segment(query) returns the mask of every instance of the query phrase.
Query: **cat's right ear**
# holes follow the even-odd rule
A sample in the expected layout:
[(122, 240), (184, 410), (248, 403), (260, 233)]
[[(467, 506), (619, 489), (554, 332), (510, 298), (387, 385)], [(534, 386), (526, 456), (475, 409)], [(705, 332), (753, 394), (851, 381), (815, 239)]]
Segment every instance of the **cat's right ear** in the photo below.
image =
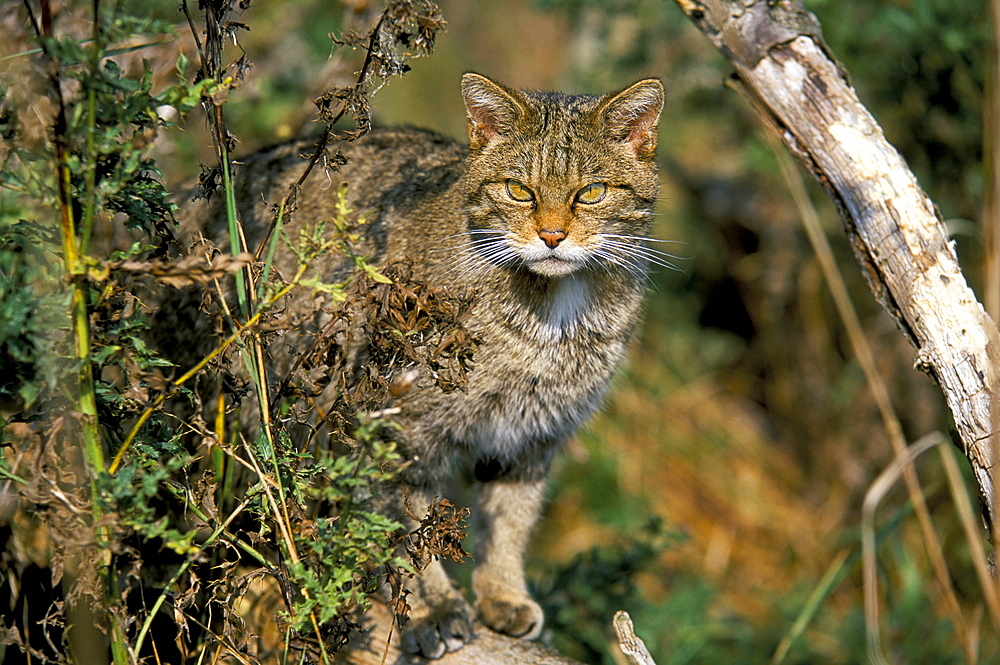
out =
[(461, 88), (469, 119), (469, 143), (472, 150), (481, 149), (515, 128), (518, 121), (527, 111), (517, 92), (501, 85), (484, 76), (473, 73), (467, 73), (462, 76)]
[(662, 83), (656, 78), (641, 80), (621, 92), (607, 96), (600, 108), (612, 140), (628, 145), (636, 157), (649, 160), (654, 158), (657, 141), (657, 125), (664, 102), (664, 91)]

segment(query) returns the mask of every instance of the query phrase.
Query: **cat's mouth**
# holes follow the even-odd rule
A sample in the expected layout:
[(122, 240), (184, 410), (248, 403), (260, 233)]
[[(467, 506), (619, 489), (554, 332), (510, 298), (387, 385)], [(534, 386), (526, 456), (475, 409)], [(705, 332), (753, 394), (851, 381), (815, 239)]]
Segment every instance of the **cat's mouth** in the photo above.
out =
[(578, 269), (582, 266), (581, 262), (555, 256), (547, 256), (547, 257), (526, 261), (528, 268), (534, 272), (545, 276), (554, 277), (566, 275)]
[(589, 252), (575, 240), (567, 239), (555, 247), (547, 247), (540, 239), (533, 242), (517, 246), (516, 251), (522, 261), (522, 265), (534, 273), (550, 277), (557, 277), (567, 275), (581, 269), (590, 259)]

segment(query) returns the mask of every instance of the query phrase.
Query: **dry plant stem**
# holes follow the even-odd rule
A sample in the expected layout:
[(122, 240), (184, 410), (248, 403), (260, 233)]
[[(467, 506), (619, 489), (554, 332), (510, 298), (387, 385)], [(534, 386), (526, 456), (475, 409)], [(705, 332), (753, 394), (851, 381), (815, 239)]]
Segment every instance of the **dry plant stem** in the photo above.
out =
[(982, 213), (982, 227), (984, 251), (984, 302), (987, 313), (996, 321), (1000, 310), (1000, 153), (1000, 89), (1000, 0), (990, 0), (989, 8), (992, 36), (988, 67), (987, 84), (984, 89), (985, 99), (983, 119), (984, 154), (983, 158), (984, 182), (984, 200)]
[[(261, 431), (266, 439), (267, 451), (272, 466), (273, 482), (278, 492), (277, 501), (271, 492), (270, 484), (250, 451), (250, 457), (272, 510), (290, 560), (298, 566), (300, 559), (291, 526), (274, 437), (263, 349), (258, 336), (253, 334), (248, 347), (241, 348), (245, 359), (248, 352), (250, 357), (246, 361), (257, 390), (261, 420)], [(242, 250), (245, 243), (236, 213), (236, 206), (229, 159), (225, 141), (225, 129), (221, 105), (212, 103), (213, 126), (216, 136), (219, 161), (223, 176), (223, 183), (232, 250), (234, 254)], [(258, 260), (274, 229), (279, 228), (287, 207), (293, 206), (296, 193), (322, 155), (332, 131), (327, 127), (313, 156), (297, 184), (293, 185), (280, 203), (277, 215), (267, 235), (258, 248), (256, 254)], [(256, 294), (251, 266), (247, 266), (237, 278), (237, 294), (244, 317), (252, 310)], [(322, 662), (327, 665), (330, 660), (315, 613), (310, 611), (309, 617), (320, 651)], [(267, 277), (277, 242), (276, 236), (270, 244), (262, 285)], [(302, 266), (293, 282), (298, 282), (305, 267)], [(308, 591), (302, 588), (301, 593), (308, 598)]]
[(196, 375), (214, 358), (244, 335), (249, 330), (255, 326), (268, 307), (285, 295), (297, 284), (305, 270), (305, 266), (301, 266), (294, 280), (280, 290), (244, 325), (237, 330), (187, 372), (175, 381), (169, 390), (162, 393), (144, 410), (119, 449), (108, 470), (112, 474), (116, 473), (124, 457), (142, 426), (148, 419), (177, 389)]
[[(88, 88), (87, 101), (85, 196), (83, 203), (83, 214), (80, 247), (81, 254), (87, 254), (89, 246), (97, 201), (96, 186), (97, 165), (95, 151), (96, 121), (96, 90), (94, 86)], [(99, 7), (99, 0), (93, 0), (93, 17), (89, 69), (96, 79), (105, 45), (101, 37), (101, 17)]]
[[(214, 665), (219, 662), (224, 648), (227, 660), (223, 662), (229, 663), (229, 658), (234, 659), (243, 665), (260, 665), (260, 661), (255, 659), (252, 661), (243, 654), (244, 650), (242, 650), (229, 638), (214, 631), (210, 627), (193, 617), (189, 616), (188, 620), (195, 624), (208, 635), (212, 637), (216, 644), (218, 645), (215, 654), (212, 659), (212, 665)], [(205, 650), (204, 647), (198, 660), (200, 663), (204, 656)]]
[[(281, 529), (288, 553), (293, 562), (297, 564), (299, 559), (295, 542), (292, 536), (285, 492), (281, 476), (270, 413), (266, 368), (263, 349), (257, 334), (251, 333), (248, 346), (241, 345), (242, 354), (257, 392), (261, 417), (261, 430), (267, 442), (267, 453), (270, 458), (274, 479), (278, 492), (278, 501), (275, 501), (266, 482), (261, 483), (275, 512), (275, 519)], [(245, 249), (245, 240), (242, 227), (237, 217), (235, 195), (229, 150), (229, 135), (225, 125), (223, 105), (214, 99), (206, 99), (205, 104), (208, 109), (220, 169), (225, 200), (231, 252), (236, 255)], [(203, 72), (221, 83), (225, 72), (222, 62), (221, 48), (223, 37), (219, 21), (220, 15), (207, 5), (205, 11), (206, 39), (205, 50), (201, 51)], [(253, 267), (250, 263), (235, 278), (241, 316), (245, 321), (255, 309), (256, 292), (253, 280)], [(324, 662), (328, 660), (315, 618), (311, 615)], [(298, 282), (304, 269), (303, 265), (293, 282)], [(264, 477), (258, 468), (258, 475)]]
[[(901, 423), (893, 408), (890, 393), (878, 370), (874, 354), (867, 340), (828, 241), (821, 227), (818, 214), (810, 201), (804, 182), (789, 156), (777, 145), (773, 138), (768, 136), (804, 227), (849, 338), (852, 350), (864, 374), (869, 388), (875, 401), (897, 460), (907, 458), (907, 445)], [(919, 523), (923, 541), (945, 600), (945, 606), (955, 629), (963, 637), (962, 644), (967, 647), (971, 644), (968, 638), (970, 627), (964, 618), (951, 579), (940, 541), (934, 528), (918, 478), (912, 466), (904, 465), (902, 471), (907, 491)], [(967, 650), (968, 662), (973, 663), (972, 654)]]
[[(277, 501), (272, 493), (270, 485), (275, 483), (267, 482), (266, 476), (254, 456), (250, 446), (246, 446), (249, 460), (261, 481), (260, 486), (266, 497), (289, 558), (294, 565), (299, 565), (301, 560), (298, 554), (290, 519), (283, 501)], [(310, 611), (309, 617), (319, 646), (322, 660), (325, 665), (329, 665), (330, 659), (314, 612)], [(307, 589), (303, 588), (299, 590), (308, 600), (309, 594)], [(280, 490), (280, 480), (276, 480), (277, 484)], [(271, 458), (275, 457), (273, 448)]]
[[(134, 655), (140, 653), (143, 643), (154, 618), (166, 599), (168, 592), (187, 571), (191, 565), (197, 560), (196, 556), (190, 556), (180, 565), (171, 578), (164, 586), (163, 590), (154, 602), (147, 614), (131, 650)], [(204, 550), (224, 534), (232, 522), (256, 497), (256, 493), (250, 493), (210, 535), (201, 543), (200, 552)]]
[(683, 10), (729, 60), (750, 98), (774, 131), (828, 191), (839, 209), (856, 255), (873, 292), (917, 350), (916, 364), (939, 383), (953, 416), (966, 456), (970, 461), (991, 518), (994, 514), (992, 479), (992, 407), (1000, 358), (1000, 335), (967, 284), (934, 206), (849, 84), (844, 73), (831, 58), (819, 35), (819, 26), (798, 0), (774, 3), (763, 0), (675, 0)]
[[(80, 256), (85, 250), (95, 203), (94, 173), (88, 173), (88, 185), (82, 205), (85, 212), (85, 232), (82, 242), (77, 237), (78, 229), (73, 215), (74, 199), (67, 135), (69, 130), (66, 101), (62, 92), (59, 57), (45, 41), (43, 46), (48, 68), (49, 81), (57, 106), (55, 123), (52, 129), (56, 160), (56, 173), (64, 267), (71, 290), (71, 322), (74, 346), (72, 355), (76, 374), (75, 406), (81, 428), (82, 450), (86, 468), (82, 477), (89, 478), (91, 501), (91, 517), (96, 525), (104, 515), (97, 498), (96, 475), (105, 469), (105, 457), (99, 432), (95, 388), (93, 376), (87, 295), (88, 288), (85, 263)], [(97, 627), (106, 624), (111, 644), (112, 656), (116, 665), (126, 665), (128, 658), (122, 626), (112, 619), (108, 621), (95, 612), (90, 604), (79, 598), (69, 603), (66, 614), (71, 618), (67, 630), (71, 653), (88, 654), (89, 658), (104, 658), (100, 645), (104, 641)], [(105, 600), (109, 608), (117, 602), (116, 588), (109, 569), (110, 553), (106, 551), (95, 552), (78, 549), (69, 559), (76, 562), (68, 565), (63, 581), (64, 588), (71, 593), (75, 582), (75, 567), (96, 553), (106, 574)], [(37, 36), (51, 41), (54, 37), (52, 9), (49, 0), (41, 0), (41, 24), (35, 23), (29, 2), (24, 3), (34, 24)], [(85, 160), (93, 162), (93, 103), (91, 103)], [(99, 543), (108, 541), (108, 528), (94, 526), (93, 537)], [(93, 6), (95, 38), (99, 27), (99, 2), (94, 0)], [(96, 42), (92, 49), (96, 64), (99, 48)]]
[[(231, 253), (236, 256), (241, 250), (237, 216), (229, 150), (229, 136), (224, 120), (223, 103), (206, 96), (202, 100), (209, 122), (216, 150), (216, 156), (223, 182), (223, 194), (225, 198)], [(192, 32), (201, 61), (200, 75), (213, 79), (221, 86), (226, 86), (226, 69), (222, 64), (222, 49), (224, 38), (219, 21), (226, 9), (225, 3), (204, 4), (204, 22), (206, 30), (206, 40), (203, 49), (185, 0), (181, 6)], [(252, 282), (251, 266), (247, 266), (235, 278), (239, 305), (244, 320), (250, 317), (251, 305), (248, 285)]]
[[(58, 103), (52, 138), (56, 154), (57, 182), (64, 267), (71, 287), (71, 314), (74, 337), (74, 361), (77, 367), (77, 409), (81, 417), (81, 426), (85, 456), (93, 471), (104, 469), (104, 456), (99, 434), (92, 367), (90, 361), (90, 342), (89, 319), (86, 307), (86, 268), (79, 254), (76, 224), (73, 215), (73, 192), (66, 136), (68, 129), (66, 106), (59, 75), (60, 67), (58, 57), (43, 46), (48, 61), (50, 85)], [(42, 16), (38, 37), (53, 38), (51, 6), (48, 0), (41, 2)], [(30, 13), (30, 6), (26, 0), (25, 5)]]
[[(1000, 0), (991, 0), (989, 4), (989, 14), (992, 35), (987, 84), (985, 91), (984, 126), (984, 196), (983, 221), (985, 296), (987, 312), (996, 322), (1000, 316), (1000, 88)], [(994, 395), (991, 406), (991, 427), (994, 432), (1000, 431), (1000, 395)], [(994, 436), (991, 440), (992, 460), (1000, 460), (1000, 437)], [(994, 490), (1000, 483), (998, 477), (999, 470), (995, 466), (991, 468), (991, 479)], [(993, 551), (1000, 551), (1000, 533), (993, 528)], [(1000, 581), (994, 579), (994, 590), (1000, 589)]]
[(1000, 594), (997, 587), (997, 581), (991, 574), (981, 534), (960, 472), (951, 452), (940, 446), (938, 449), (950, 488), (969, 548), (970, 556), (984, 594), (985, 603), (992, 623), (995, 629), (1000, 631)]
[[(864, 604), (869, 660), (877, 665), (887, 665), (887, 661), (882, 653), (880, 646), (876, 548), (874, 524), (875, 511), (886, 494), (897, 481), (907, 468), (912, 470), (912, 465), (916, 458), (934, 446), (944, 445), (948, 442), (940, 432), (934, 432), (922, 438), (907, 449), (905, 455), (895, 458), (890, 466), (881, 473), (872, 484), (865, 496), (862, 509), (862, 548), (864, 591)], [(972, 644), (963, 644), (967, 651), (972, 651)], [(969, 662), (976, 663), (974, 651)]]

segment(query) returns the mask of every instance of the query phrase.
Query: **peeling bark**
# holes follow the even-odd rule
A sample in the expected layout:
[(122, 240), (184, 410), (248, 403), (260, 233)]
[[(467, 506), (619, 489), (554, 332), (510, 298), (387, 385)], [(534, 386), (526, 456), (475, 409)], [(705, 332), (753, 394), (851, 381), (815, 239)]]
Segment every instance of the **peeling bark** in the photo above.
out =
[(796, 0), (674, 0), (729, 61), (744, 92), (764, 121), (822, 184), (837, 205), (855, 253), (875, 297), (892, 316), (916, 350), (915, 365), (938, 382), (955, 422), (962, 449), (971, 464), (991, 522), (994, 512), (992, 465), (994, 443), (991, 407), (995, 403), (1000, 342), (999, 332), (966, 282), (938, 212), (868, 110), (861, 104), (845, 72), (822, 41), (818, 21)]

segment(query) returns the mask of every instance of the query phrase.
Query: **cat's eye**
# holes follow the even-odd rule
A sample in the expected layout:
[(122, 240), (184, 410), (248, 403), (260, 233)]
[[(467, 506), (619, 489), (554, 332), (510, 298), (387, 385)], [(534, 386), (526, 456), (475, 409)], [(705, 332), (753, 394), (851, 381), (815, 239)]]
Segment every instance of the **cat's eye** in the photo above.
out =
[(517, 179), (509, 179), (506, 183), (506, 189), (509, 196), (513, 199), (520, 202), (529, 202), (534, 201), (535, 196), (531, 189), (530, 189)]
[(607, 185), (601, 182), (597, 182), (586, 185), (578, 191), (575, 198), (576, 202), (586, 204), (596, 204), (603, 200), (607, 192)]

